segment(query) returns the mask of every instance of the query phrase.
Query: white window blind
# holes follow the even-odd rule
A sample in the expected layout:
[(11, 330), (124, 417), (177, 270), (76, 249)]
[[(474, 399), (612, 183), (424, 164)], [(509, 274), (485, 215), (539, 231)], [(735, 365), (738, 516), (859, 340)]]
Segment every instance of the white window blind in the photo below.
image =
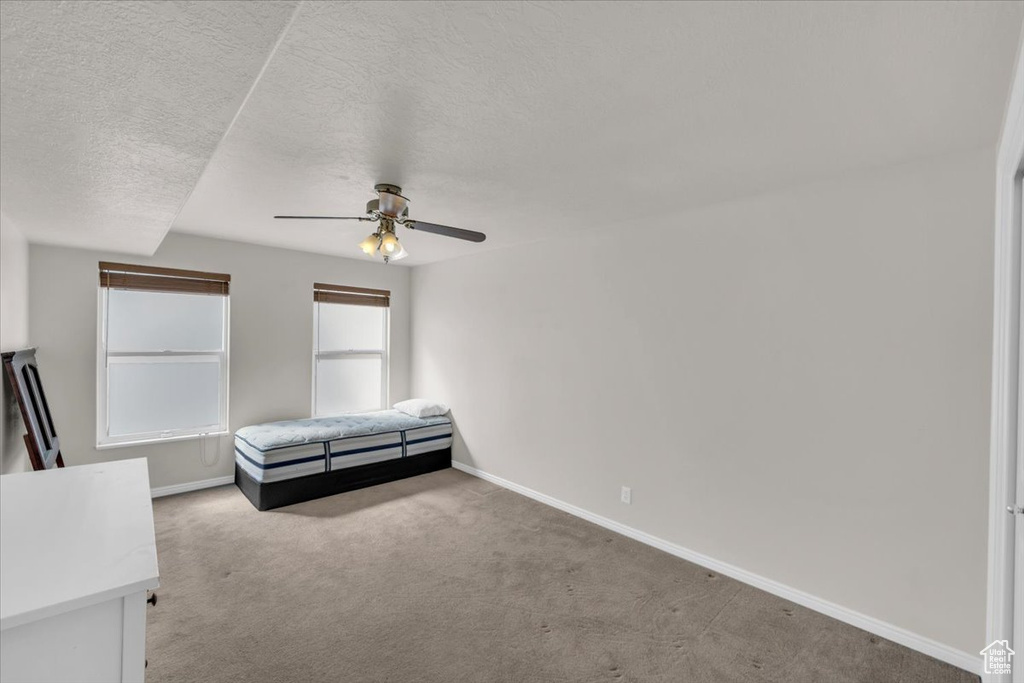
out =
[(228, 327), (229, 304), (227, 275), (119, 264), (100, 263), (100, 305), (99, 305), (97, 445), (103, 446), (197, 436), (227, 431)]
[(389, 291), (316, 283), (314, 287), (313, 415), (318, 417), (382, 409), (387, 405), (389, 316)]

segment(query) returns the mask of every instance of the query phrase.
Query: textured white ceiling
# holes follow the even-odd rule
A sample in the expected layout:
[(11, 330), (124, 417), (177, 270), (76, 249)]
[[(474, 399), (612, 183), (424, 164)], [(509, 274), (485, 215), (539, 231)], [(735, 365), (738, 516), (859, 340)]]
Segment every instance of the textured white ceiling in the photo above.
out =
[(293, 11), (295, 3), (217, 2), (5, 2), (0, 3), (0, 199), (4, 213), (33, 241), (151, 254), (159, 245), (231, 121)]
[[(173, 225), (174, 230), (355, 257), (367, 224), (273, 221), (277, 213), (359, 214), (379, 181), (403, 185), (414, 218), (485, 231), (489, 238), (481, 246), (408, 230), (400, 234), (412, 256), (402, 264), (423, 263), (546, 237), (554, 230), (577, 230), (631, 222), (639, 229), (667, 208), (703, 204), (862, 169), (994, 143), (1002, 115), (1024, 3), (308, 3), (304, 3)], [(151, 251), (177, 206), (156, 210), (182, 200), (270, 50), (292, 8), (258, 3), (105, 11), (122, 20), (115, 27), (66, 15), (101, 11), (19, 9), (13, 22), (4, 2), (3, 109), (16, 117), (3, 123), (3, 171), (19, 189), (8, 210), (8, 179), (4, 179), (3, 209), (34, 238), (70, 240), (69, 224), (101, 247)], [(99, 136), (75, 124), (77, 110), (100, 115), (108, 108), (135, 123), (127, 128), (136, 151), (124, 151), (120, 125)], [(129, 71), (114, 97), (97, 95), (119, 69)], [(138, 240), (137, 212), (145, 215), (152, 241)], [(123, 47), (112, 36), (133, 32), (145, 37)], [(183, 59), (188, 78), (163, 73)], [(71, 107), (68, 115), (45, 114), (52, 105)], [(38, 24), (28, 33), (16, 25), (29, 19)], [(7, 137), (19, 142), (8, 161)], [(24, 107), (39, 100), (44, 116)], [(65, 124), (82, 135), (61, 136)], [(171, 175), (172, 189), (155, 181)]]
[(360, 213), (375, 182), (400, 183), (411, 200), (412, 217), (486, 232), (489, 240), (481, 246), (407, 231), (403, 237), (414, 264), (542, 238), (557, 229), (578, 229), (635, 219), (639, 228), (665, 206), (700, 204), (836, 174), (995, 142), (1021, 26), (1021, 4), (914, 4), (763, 3), (604, 3), (302, 4), (274, 60), (174, 226), (176, 230), (354, 256), (366, 224), (274, 222), (274, 213)]

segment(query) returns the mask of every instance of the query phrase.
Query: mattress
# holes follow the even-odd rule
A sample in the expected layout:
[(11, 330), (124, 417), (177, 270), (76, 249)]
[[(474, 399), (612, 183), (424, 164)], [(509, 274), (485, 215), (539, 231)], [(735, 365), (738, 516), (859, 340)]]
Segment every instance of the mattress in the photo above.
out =
[(394, 410), (387, 410), (333, 417), (283, 421), (245, 427), (235, 433), (235, 459), (240, 468), (257, 482), (275, 482), (372, 463), (418, 455), (451, 447), (453, 426), (447, 417), (416, 418)]

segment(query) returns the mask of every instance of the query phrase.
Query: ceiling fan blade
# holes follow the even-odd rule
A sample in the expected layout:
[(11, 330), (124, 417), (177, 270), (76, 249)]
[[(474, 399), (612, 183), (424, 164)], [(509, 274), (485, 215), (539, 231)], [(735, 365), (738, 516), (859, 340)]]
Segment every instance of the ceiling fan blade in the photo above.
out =
[(406, 220), (404, 223), (405, 227), (415, 230), (451, 237), (478, 243), (483, 241), (487, 238), (484, 233), (447, 226), (419, 221)]
[(371, 221), (376, 220), (372, 218), (364, 216), (356, 217), (324, 216), (306, 216), (284, 215), (276, 215), (274, 219), (303, 219), (326, 220), (348, 220)]

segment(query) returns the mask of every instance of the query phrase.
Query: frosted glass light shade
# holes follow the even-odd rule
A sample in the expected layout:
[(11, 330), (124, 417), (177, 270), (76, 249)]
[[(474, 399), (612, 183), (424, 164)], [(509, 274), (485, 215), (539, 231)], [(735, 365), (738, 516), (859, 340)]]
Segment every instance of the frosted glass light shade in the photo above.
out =
[(380, 248), (381, 253), (390, 257), (396, 254), (401, 250), (401, 246), (397, 237), (393, 232), (388, 232), (382, 236)]
[(359, 245), (360, 249), (367, 255), (372, 256), (378, 247), (379, 241), (378, 234), (374, 233), (366, 237)]
[(394, 218), (402, 215), (406, 209), (409, 201), (403, 196), (383, 191), (379, 191), (379, 211), (387, 216)]

